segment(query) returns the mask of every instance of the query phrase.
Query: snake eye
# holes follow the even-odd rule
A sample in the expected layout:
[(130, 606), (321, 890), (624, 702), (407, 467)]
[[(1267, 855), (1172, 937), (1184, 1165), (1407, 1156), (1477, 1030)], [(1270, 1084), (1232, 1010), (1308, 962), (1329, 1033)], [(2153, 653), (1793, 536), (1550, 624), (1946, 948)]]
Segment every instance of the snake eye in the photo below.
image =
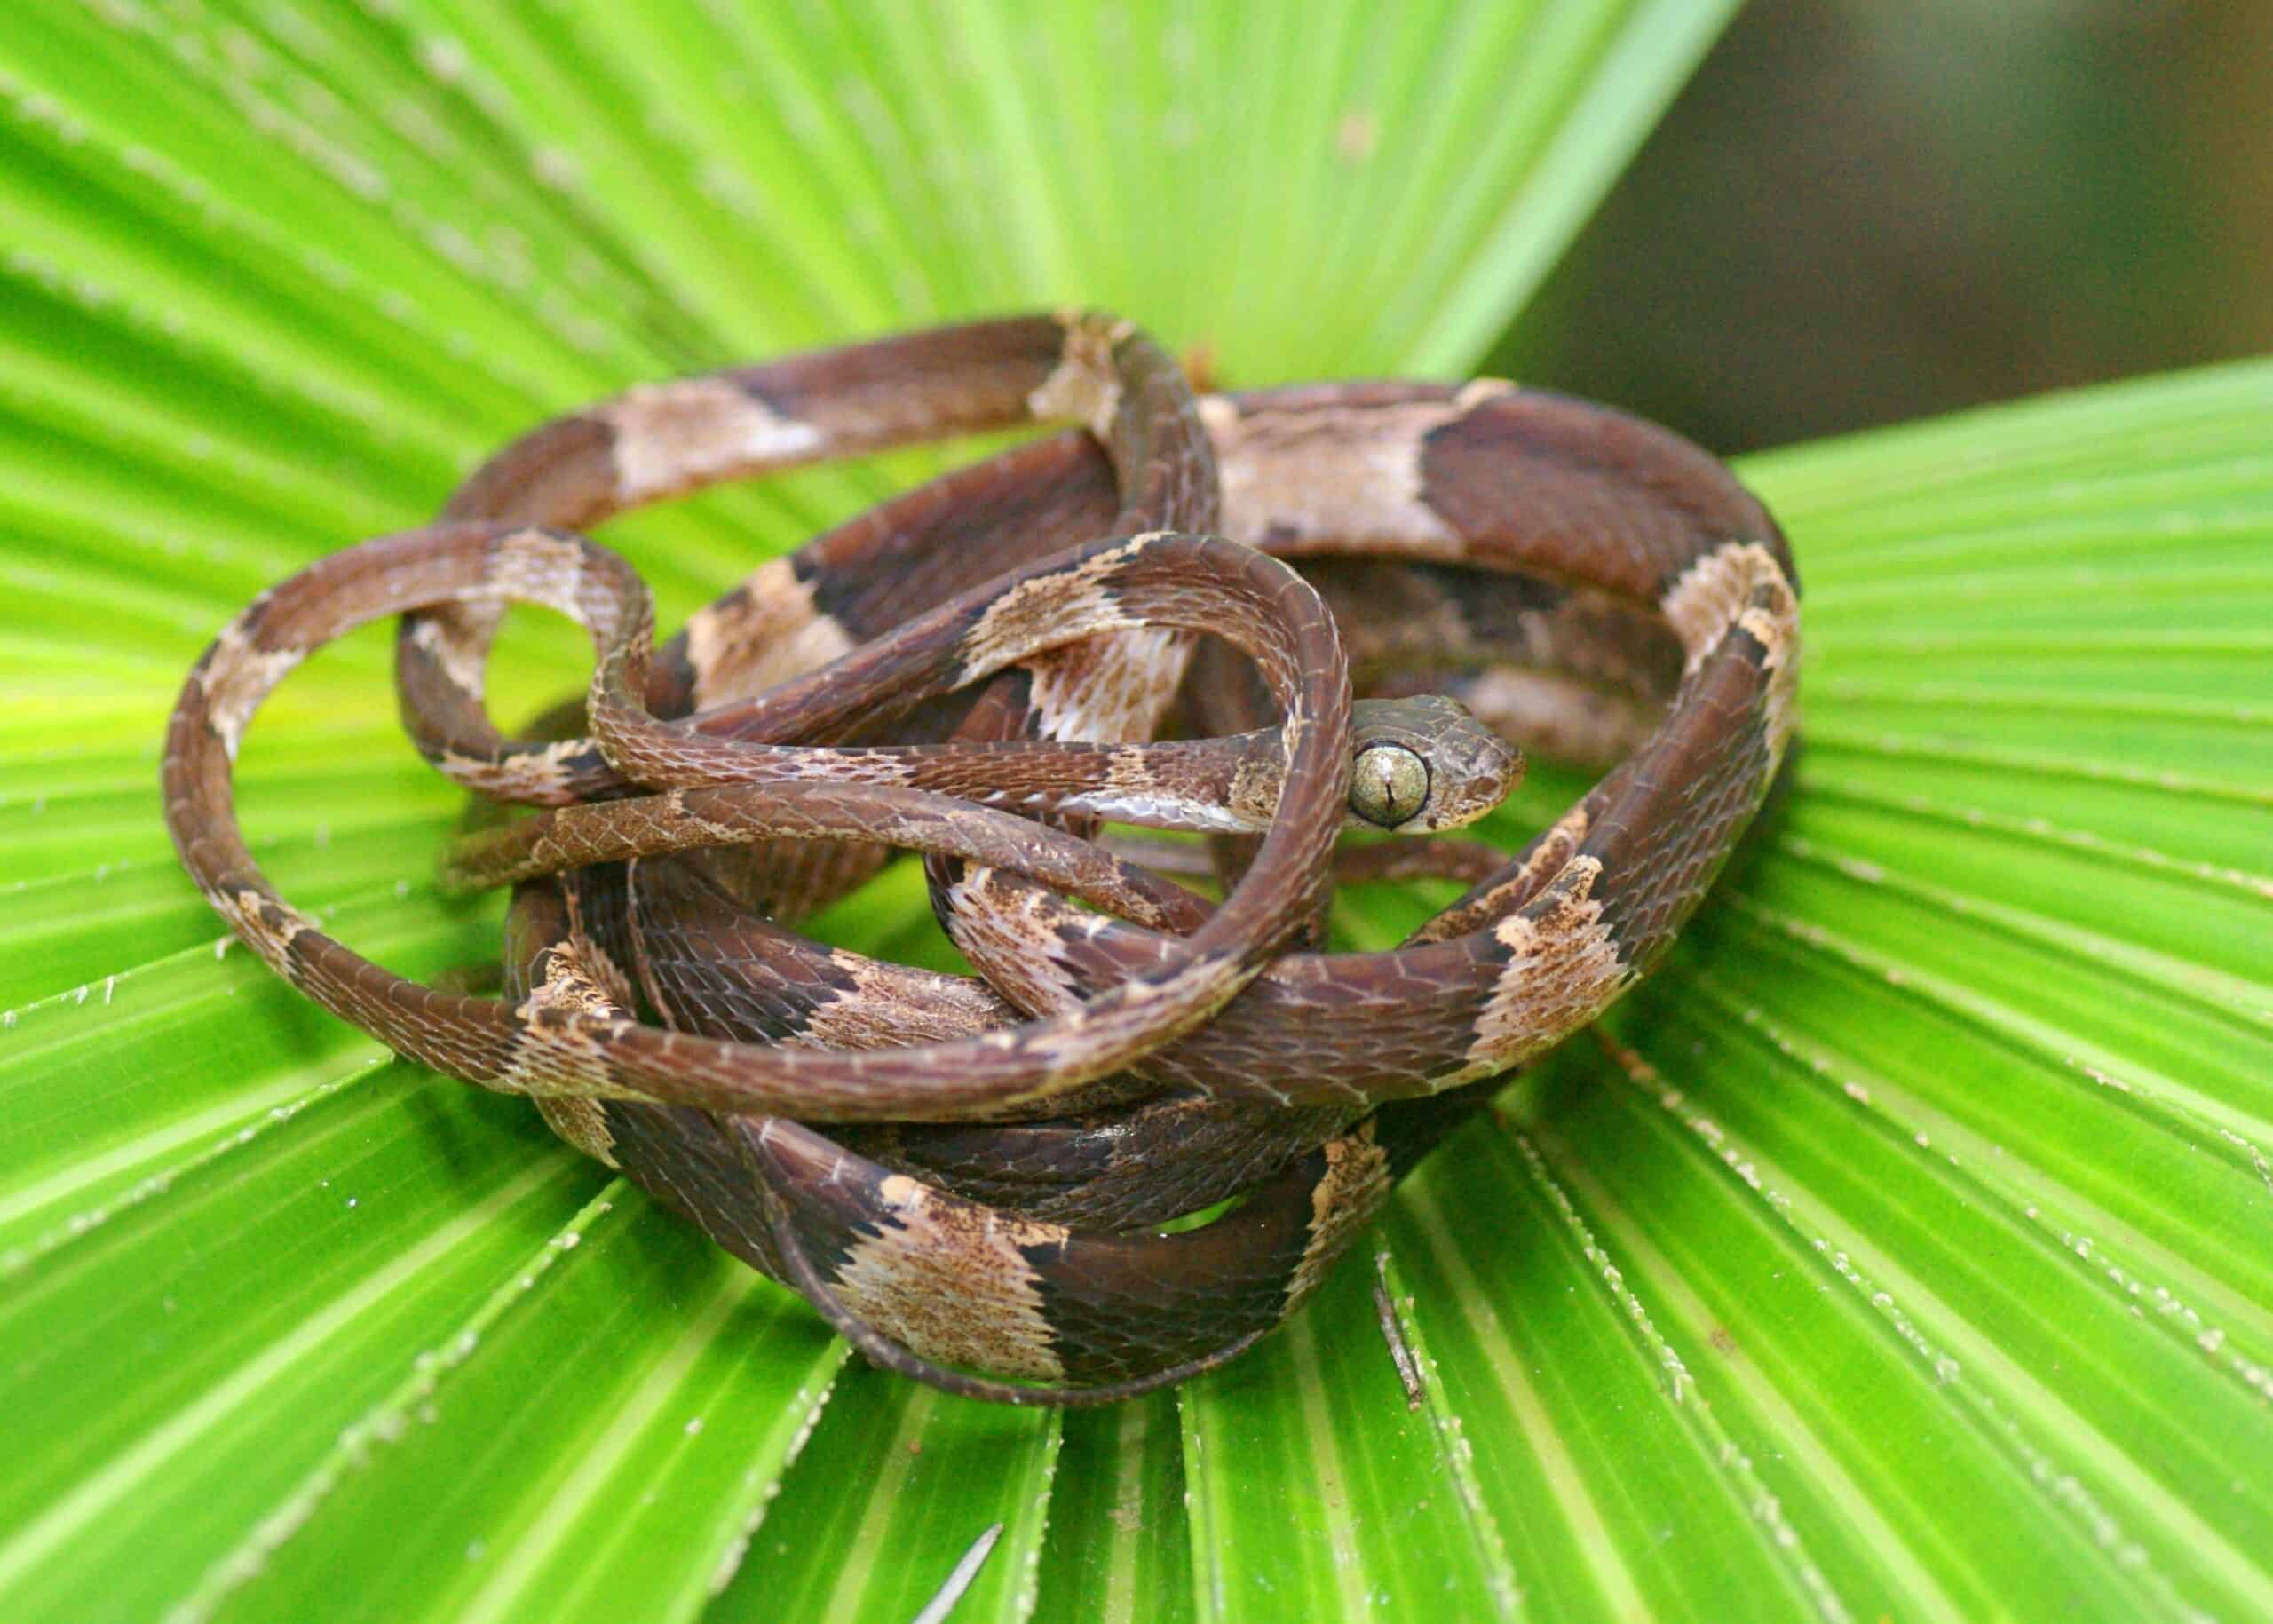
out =
[(1419, 814), (1427, 800), (1430, 786), (1430, 768), (1421, 755), (1400, 744), (1378, 744), (1364, 749), (1356, 757), (1349, 802), (1351, 812), (1365, 821), (1384, 828), (1396, 828)]

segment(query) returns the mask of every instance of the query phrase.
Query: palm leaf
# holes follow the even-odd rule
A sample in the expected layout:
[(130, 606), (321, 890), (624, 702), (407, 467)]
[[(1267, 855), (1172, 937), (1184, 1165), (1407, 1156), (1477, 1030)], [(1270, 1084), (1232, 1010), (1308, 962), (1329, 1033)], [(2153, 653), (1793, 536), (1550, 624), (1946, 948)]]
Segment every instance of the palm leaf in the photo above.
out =
[[(524, 1108), (393, 1063), (229, 948), (170, 859), (154, 804), (159, 722), (195, 649), (252, 592), (321, 551), (429, 512), (455, 474), (527, 422), (637, 379), (980, 310), (1077, 299), (1123, 309), (1242, 384), (1328, 372), (1464, 369), (1500, 331), (1729, 9), (1718, 3), (880, 7), (135, 4), (19, 6), (2, 25), (0, 586), (8, 591), (0, 775), (0, 1374), (12, 1461), (0, 1483), (0, 1597), (9, 1616), (913, 1616), (963, 1565), (958, 1618), (1508, 1614), (2253, 1613), (2269, 1607), (2273, 1001), (2268, 994), (2273, 366), (2239, 366), (1763, 457), (1745, 470), (1788, 522), (1808, 576), (1807, 741), (1795, 795), (1659, 978), (1442, 1153), (1303, 1318), (1244, 1363), (1170, 1398), (1063, 1419), (965, 1406), (852, 1367), (806, 1311), (544, 1136)], [(279, 883), (391, 966), (424, 975), (495, 949), (495, 911), (445, 906), (425, 880), (451, 799), (399, 741), (376, 634), (312, 661), (261, 718), (242, 764), (249, 827)], [(911, 457), (733, 494), (614, 528), (672, 613), (932, 461)], [(844, 939), (913, 956), (931, 950), (918, 893), (902, 878), (829, 922)], [(500, 686), (535, 701), (576, 668), (567, 639), (535, 626), (508, 640)], [(1411, 902), (1373, 898), (1344, 923), (1377, 938)], [(1550, 812), (1570, 781), (1544, 775), (1515, 816)]]

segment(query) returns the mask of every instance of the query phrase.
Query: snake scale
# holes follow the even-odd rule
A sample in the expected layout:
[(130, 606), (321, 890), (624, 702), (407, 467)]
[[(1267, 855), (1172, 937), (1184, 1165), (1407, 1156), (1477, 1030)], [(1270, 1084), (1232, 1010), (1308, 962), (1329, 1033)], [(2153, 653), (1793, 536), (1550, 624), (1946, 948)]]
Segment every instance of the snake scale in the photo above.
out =
[[(1775, 521), (1717, 461), (1667, 432), (1598, 406), (1496, 384), (1352, 383), (1195, 397), (1176, 363), (1125, 322), (1068, 314), (943, 328), (634, 390), (524, 434), (471, 476), (432, 525), (347, 547), (259, 596), (197, 661), (170, 718), (162, 772), (167, 820), (186, 867), (234, 932), (290, 984), (405, 1056), (482, 1087), (531, 1095), (558, 1134), (632, 1179), (755, 1267), (796, 1287), (874, 1361), (957, 1392), (1013, 1403), (1104, 1403), (1209, 1368), (1250, 1345), (1302, 1303), (1410, 1167), (1515, 1067), (1590, 1021), (1658, 962), (1777, 780), (1796, 722), (1797, 574)], [(260, 702), (306, 654), (358, 625), (396, 615), (399, 706), (413, 741), (433, 765), (487, 799), (445, 858), (447, 884), (511, 887), (503, 998), (409, 983), (359, 956), (273, 889), (247, 851), (233, 807), (236, 748)], [(645, 583), (582, 532), (618, 512), (729, 480), (928, 440), (1058, 420), (1078, 425), (944, 475), (763, 566), (658, 648)], [(787, 923), (861, 883), (895, 850), (923, 852), (936, 914), (977, 975), (923, 972), (809, 941)], [(596, 663), (584, 700), (511, 737), (486, 714), (482, 675), (499, 618), (515, 602), (566, 614), (590, 634)], [(1521, 772), (1515, 741), (1616, 764), (1567, 812), (1514, 854), (1429, 835), (1488, 811)], [(1339, 877), (1455, 875), (1469, 891), (1392, 952), (1321, 952), (1323, 907)], [(1103, 838), (1104, 822), (1201, 831), (1205, 847)], [(1173, 877), (1198, 867), (1222, 883), (1215, 903)], [(1213, 1221), (1160, 1233), (1160, 1223), (1229, 1201)], [(1336, 852), (1345, 826), (1393, 836)]]

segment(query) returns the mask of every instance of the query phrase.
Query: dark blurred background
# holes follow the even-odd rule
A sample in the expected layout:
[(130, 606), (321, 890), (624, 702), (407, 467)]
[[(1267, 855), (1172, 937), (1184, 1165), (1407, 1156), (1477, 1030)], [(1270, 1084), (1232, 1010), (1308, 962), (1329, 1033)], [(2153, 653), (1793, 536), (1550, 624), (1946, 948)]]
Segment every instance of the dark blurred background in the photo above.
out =
[(2053, 388), (2273, 351), (2273, 0), (1750, 0), (1493, 361), (1491, 370), (1613, 401), (1676, 426), (1719, 451), (1736, 452)]

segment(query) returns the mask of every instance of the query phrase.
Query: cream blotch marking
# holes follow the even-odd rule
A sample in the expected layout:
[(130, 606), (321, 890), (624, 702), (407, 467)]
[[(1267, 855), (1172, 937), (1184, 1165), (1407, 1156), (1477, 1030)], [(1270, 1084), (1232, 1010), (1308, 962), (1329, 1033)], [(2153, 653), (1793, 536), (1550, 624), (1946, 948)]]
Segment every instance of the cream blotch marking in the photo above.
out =
[(1158, 537), (1154, 533), (1131, 538), (1124, 544), (1104, 551), (1071, 567), (1018, 583), (991, 603), (959, 646), (962, 666), (954, 685), (964, 686), (990, 676), (1049, 640), (1052, 627), (1081, 627), (1081, 635), (1138, 628), (1143, 623), (1123, 608), (1110, 590), (1110, 580), (1119, 568)]
[(1046, 380), (1027, 395), (1028, 408), (1037, 420), (1077, 422), (1102, 440), (1108, 438), (1121, 408), (1121, 392), (1113, 356), (1113, 345), (1134, 335), (1136, 329), (1127, 321), (1103, 322), (1077, 314), (1060, 317), (1067, 329), (1062, 360)]
[(1184, 633), (1154, 626), (1091, 639), (1044, 654), (1025, 662), (1032, 677), (1029, 701), (1048, 736), (1059, 739), (1113, 741), (1148, 740), (1156, 734), (1184, 674), (1192, 639)]
[[(1729, 543), (1693, 563), (1665, 594), (1660, 606), (1685, 650), (1688, 669), (1693, 670), (1732, 625), (1740, 627), (1762, 646), (1770, 679), (1765, 720), (1771, 754), (1779, 760), (1797, 721), (1799, 630), (1796, 597), (1780, 564), (1768, 547), (1759, 543)], [(1763, 606), (1752, 603), (1755, 594), (1768, 598)]]
[(511, 1058), (493, 1086), (500, 1090), (543, 1096), (637, 1097), (635, 1090), (613, 1085), (607, 1054), (609, 1040), (630, 1023), (628, 1016), (610, 1001), (598, 981), (586, 969), (573, 942), (553, 946), (544, 962), (544, 975), (514, 1011), (524, 1027)]
[(1020, 1248), (1063, 1245), (1069, 1234), (1062, 1226), (1012, 1218), (982, 1207), (938, 1194), (915, 1179), (895, 1174), (882, 1180), (877, 1194), (895, 1229), (856, 1240), (830, 1283), (863, 1320), (923, 1358), (1035, 1379), (1061, 1380), (1065, 1374), (1043, 1305), (1040, 1279)]
[[(530, 527), (506, 535), (495, 546), (486, 583), (487, 597), (529, 602), (550, 607), (589, 628), (611, 636), (618, 630), (616, 611), (605, 603), (608, 594), (588, 594), (586, 589), (594, 557), (586, 545), (568, 536)], [(645, 601), (644, 588), (638, 588), (626, 609), (636, 620)]]
[(1467, 1075), (1482, 1075), (1517, 1063), (1596, 1016), (1613, 1001), (1630, 978), (1593, 891), (1603, 870), (1598, 858), (1581, 856), (1570, 860), (1559, 879), (1564, 889), (1502, 920), (1493, 929), (1493, 936), (1509, 955), (1491, 997), (1477, 1018)]
[(1448, 940), (1500, 915), (1514, 897), (1530, 894), (1568, 861), (1590, 828), (1590, 818), (1583, 803), (1572, 807), (1544, 832), (1528, 860), (1469, 907), (1446, 911), (1413, 934), (1412, 943)]
[(725, 379), (707, 378), (641, 386), (629, 391), (594, 414), (614, 431), (613, 459), (618, 498), (626, 504), (647, 501), (741, 472), (780, 467), (818, 457), (826, 449), (826, 437), (818, 427), (783, 414)]
[(730, 612), (709, 607), (693, 615), (686, 623), (687, 654), (696, 677), (693, 695), (697, 710), (753, 697), (776, 685), (829, 663), (855, 646), (855, 640), (839, 622), (818, 609), (811, 585), (800, 582), (788, 559), (769, 560), (745, 579), (743, 593)]
[(600, 1102), (584, 1097), (550, 1097), (539, 1095), (533, 1100), (542, 1118), (555, 1135), (582, 1153), (614, 1169), (619, 1166), (614, 1153), (614, 1139)]
[(1323, 1146), (1327, 1168), (1311, 1192), (1310, 1237), (1288, 1283), (1286, 1305), (1290, 1310), (1307, 1297), (1386, 1196), (1390, 1186), (1388, 1153), (1376, 1142), (1370, 1120), (1354, 1132)]
[(1243, 414), (1226, 398), (1210, 396), (1199, 401), (1200, 415), (1214, 446), (1222, 482), (1224, 533), (1237, 541), (1285, 553), (1371, 543), (1396, 543), (1407, 558), (1458, 559), (1467, 544), (1424, 500), (1422, 459), (1426, 437), (1487, 400), (1513, 392), (1513, 385), (1498, 380), (1477, 380), (1448, 401), (1423, 401), (1295, 414)]
[(287, 903), (263, 891), (247, 888), (230, 894), (208, 893), (210, 900), (268, 966), (289, 981), (293, 979), (289, 964), (289, 947), (299, 934), (318, 931), (315, 922)]
[(482, 649), (451, 633), (449, 622), (443, 618), (423, 618), (414, 624), (409, 637), (412, 643), (435, 662), (450, 682), (468, 694), (479, 699), (485, 693), (487, 662)]
[(235, 760), (245, 727), (262, 701), (305, 657), (306, 650), (296, 646), (266, 651), (255, 646), (243, 630), (242, 617), (223, 630), (198, 681), (207, 707), (209, 724), (232, 762)]

